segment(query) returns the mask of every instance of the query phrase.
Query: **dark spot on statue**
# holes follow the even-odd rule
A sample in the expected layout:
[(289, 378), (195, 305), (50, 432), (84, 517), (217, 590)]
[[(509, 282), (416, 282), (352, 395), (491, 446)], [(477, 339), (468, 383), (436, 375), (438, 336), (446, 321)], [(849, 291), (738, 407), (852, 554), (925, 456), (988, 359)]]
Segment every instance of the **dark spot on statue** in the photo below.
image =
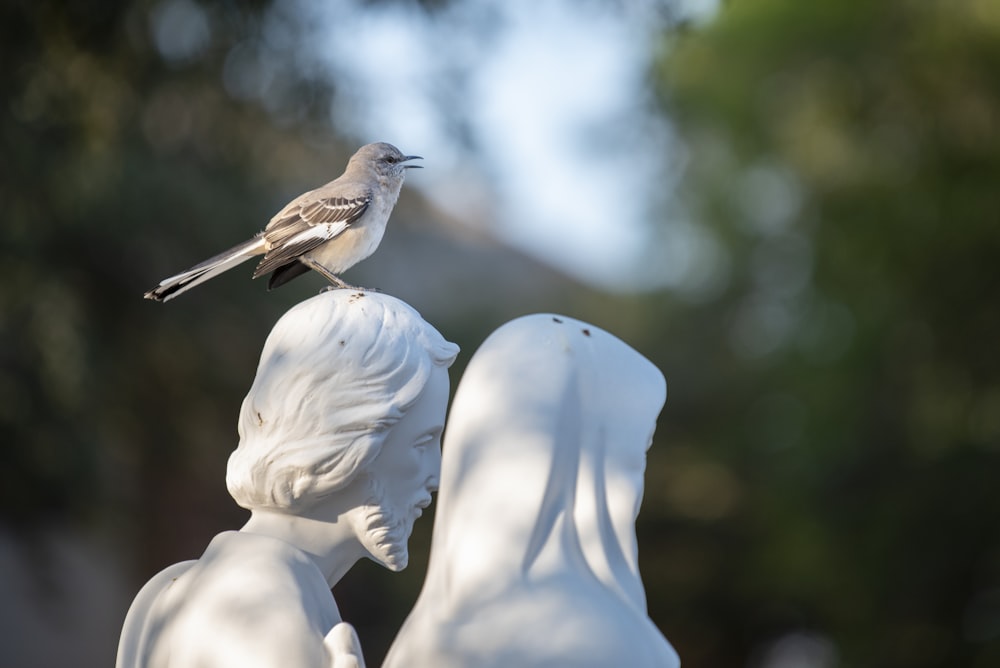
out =
[(350, 300), (349, 298), (349, 303), (354, 303), (359, 300), (365, 297), (365, 293), (360, 291), (351, 295)]
[(343, 339), (339, 341), (339, 345), (342, 346), (346, 346), (346, 340), (343, 340)]
[(586, 329), (582, 329), (582, 333), (586, 336), (590, 338), (591, 334), (590, 330), (585, 328)]
[(553, 317), (552, 320), (557, 323), (561, 324), (563, 321), (560, 319), (556, 317)]
[(262, 426), (264, 424), (264, 420), (261, 413), (257, 410), (256, 415), (258, 423), (258, 426)]

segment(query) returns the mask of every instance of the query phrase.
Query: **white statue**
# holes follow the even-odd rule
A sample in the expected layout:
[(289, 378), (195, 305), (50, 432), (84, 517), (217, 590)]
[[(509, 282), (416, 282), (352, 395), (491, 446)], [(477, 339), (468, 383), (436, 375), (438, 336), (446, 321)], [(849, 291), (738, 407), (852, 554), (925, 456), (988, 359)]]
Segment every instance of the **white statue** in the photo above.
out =
[(364, 666), (354, 628), (342, 621), (330, 589), (359, 558), (368, 557), (397, 572), (408, 564), (407, 542), (414, 522), (430, 502), (439, 479), (441, 437), (449, 391), (448, 368), (459, 351), (405, 303), (386, 295), (339, 290), (325, 292), (293, 308), (278, 321), (265, 343), (255, 380), (243, 403), (239, 423), (240, 443), (229, 459), (226, 484), (237, 503), (252, 512), (244, 528), (216, 535), (200, 559), (171, 566), (153, 578), (140, 592), (129, 611), (119, 646), (117, 668), (329, 666)]
[(383, 664), (385, 668), (612, 666), (672, 668), (680, 665), (675, 651), (649, 618), (638, 568), (634, 524), (641, 502), (646, 454), (667, 389), (662, 375), (650, 362), (620, 340), (595, 327), (562, 316), (536, 315), (518, 319), (497, 330), (479, 349), (464, 374), (450, 412), (428, 574), (420, 595)]

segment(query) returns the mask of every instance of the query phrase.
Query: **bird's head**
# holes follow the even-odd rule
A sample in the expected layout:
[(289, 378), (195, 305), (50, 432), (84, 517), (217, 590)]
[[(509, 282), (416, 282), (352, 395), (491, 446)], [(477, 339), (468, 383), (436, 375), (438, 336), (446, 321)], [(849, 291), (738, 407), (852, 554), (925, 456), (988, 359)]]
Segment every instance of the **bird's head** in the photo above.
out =
[(405, 155), (393, 145), (383, 142), (364, 145), (351, 158), (350, 163), (361, 162), (375, 171), (379, 176), (388, 177), (401, 177), (407, 168), (420, 168), (420, 165), (408, 164), (409, 161), (423, 158), (415, 155)]

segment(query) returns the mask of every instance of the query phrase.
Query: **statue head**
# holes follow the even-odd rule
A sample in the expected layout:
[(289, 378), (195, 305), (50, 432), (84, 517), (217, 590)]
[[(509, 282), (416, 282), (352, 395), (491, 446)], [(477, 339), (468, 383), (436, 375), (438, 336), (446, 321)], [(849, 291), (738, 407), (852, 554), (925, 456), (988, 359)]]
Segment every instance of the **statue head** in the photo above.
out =
[(503, 577), (515, 581), (541, 576), (549, 567), (571, 571), (578, 580), (599, 583), (645, 614), (645, 594), (639, 577), (635, 522), (643, 494), (646, 457), (658, 416), (666, 398), (666, 382), (661, 372), (645, 357), (616, 337), (598, 327), (563, 316), (538, 314), (521, 317), (497, 329), (471, 357), (451, 407), (428, 579), (439, 569), (450, 579), (449, 592), (469, 590), (480, 596), (490, 587), (503, 588)]
[[(386, 493), (375, 476), (368, 475), (387, 442), (414, 406), (424, 412), (437, 410), (443, 415), (448, 393), (447, 370), (457, 355), (458, 347), (448, 342), (409, 305), (386, 295), (333, 289), (293, 307), (275, 325), (265, 343), (254, 381), (242, 405), (239, 422), (240, 442), (228, 462), (227, 485), (231, 495), (241, 507), (300, 515), (362, 478), (371, 486), (370, 507), (366, 512), (372, 525), (390, 520), (380, 502)], [(401, 566), (390, 555), (371, 555), (391, 568), (405, 566), (406, 529)], [(406, 434), (397, 438), (427, 439), (423, 433)], [(415, 417), (407, 428), (422, 426)], [(420, 446), (419, 442), (400, 446)]]
[(427, 577), (417, 602), (382, 665), (388, 667), (419, 665), (520, 666), (583, 665), (678, 666), (677, 654), (649, 618), (638, 563), (635, 522), (643, 492), (646, 457), (658, 415), (667, 395), (664, 375), (636, 350), (603, 329), (565, 316), (538, 314), (518, 318), (496, 330), (470, 359), (451, 406)]

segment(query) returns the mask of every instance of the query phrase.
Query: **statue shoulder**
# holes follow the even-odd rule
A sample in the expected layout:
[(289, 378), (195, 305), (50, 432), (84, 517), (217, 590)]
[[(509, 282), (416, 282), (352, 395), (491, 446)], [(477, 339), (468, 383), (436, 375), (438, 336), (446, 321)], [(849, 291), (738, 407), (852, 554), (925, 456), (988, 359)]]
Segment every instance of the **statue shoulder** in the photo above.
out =
[(166, 576), (162, 572), (147, 584), (152, 600), (135, 625), (148, 629), (138, 644), (138, 663), (119, 662), (118, 668), (194, 665), (222, 668), (284, 665), (327, 666), (330, 658), (323, 639), (341, 619), (334, 600), (322, 575), (308, 557), (290, 545), (273, 539), (228, 531), (216, 537), (199, 560), (185, 563), (180, 572)]

